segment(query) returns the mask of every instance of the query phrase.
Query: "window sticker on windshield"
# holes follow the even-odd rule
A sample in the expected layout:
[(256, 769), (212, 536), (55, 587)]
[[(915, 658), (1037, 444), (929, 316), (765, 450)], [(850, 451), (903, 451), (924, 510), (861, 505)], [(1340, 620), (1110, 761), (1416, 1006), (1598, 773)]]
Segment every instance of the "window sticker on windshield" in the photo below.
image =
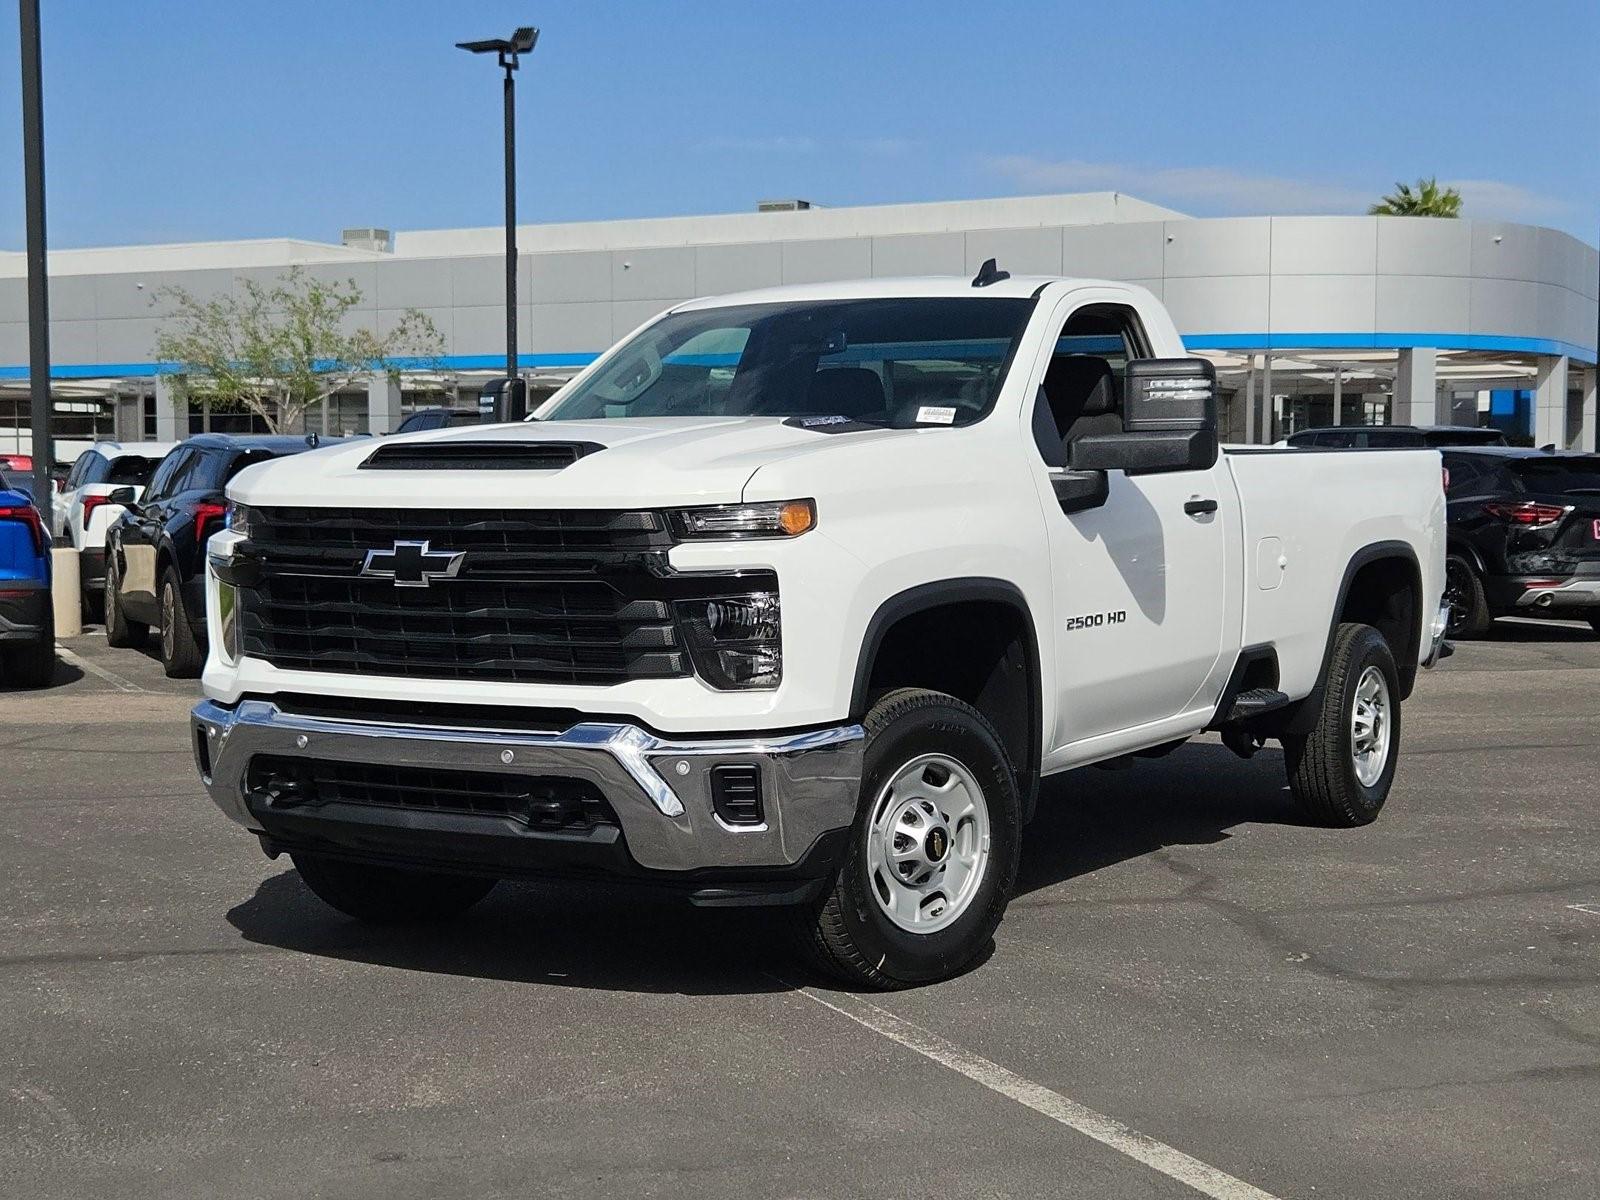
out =
[(950, 425), (954, 422), (957, 410), (952, 406), (922, 406), (917, 410), (916, 419), (918, 423)]

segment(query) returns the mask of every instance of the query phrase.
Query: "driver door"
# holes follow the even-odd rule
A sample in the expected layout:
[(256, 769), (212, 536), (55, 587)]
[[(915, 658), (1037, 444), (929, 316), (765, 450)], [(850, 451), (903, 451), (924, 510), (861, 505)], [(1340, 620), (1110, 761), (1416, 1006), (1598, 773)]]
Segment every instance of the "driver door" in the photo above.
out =
[[(1075, 436), (1122, 431), (1121, 383), (1129, 359), (1150, 357), (1150, 343), (1138, 313), (1122, 295), (1079, 291), (1063, 300), (1056, 315), (1060, 334), (1040, 366), (1034, 432), (1041, 451), (1033, 466), (1045, 516), (1054, 589), (1055, 677), (1060, 687), (1053, 741), (1058, 766), (1095, 757), (1095, 741), (1189, 714), (1194, 730), (1204, 726), (1219, 696), (1227, 667), (1222, 663), (1229, 572), (1241, 569), (1232, 561), (1239, 519), (1234, 492), (1221, 457), (1208, 469), (1132, 475), (1116, 469), (1105, 472), (1105, 502), (1065, 513), (1054, 484)], [(1049, 444), (1057, 415), (1069, 428), (1057, 430), (1062, 446)], [(1085, 405), (1080, 394), (1086, 388), (1095, 394)]]

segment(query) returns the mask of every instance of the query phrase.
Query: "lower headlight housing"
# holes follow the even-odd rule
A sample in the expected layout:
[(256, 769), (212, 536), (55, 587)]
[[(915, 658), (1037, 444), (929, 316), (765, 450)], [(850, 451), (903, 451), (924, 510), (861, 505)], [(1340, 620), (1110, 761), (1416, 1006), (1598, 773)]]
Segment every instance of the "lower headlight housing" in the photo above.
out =
[(677, 602), (675, 607), (697, 675), (709, 685), (720, 690), (775, 689), (782, 680), (781, 608), (776, 591), (715, 597)]

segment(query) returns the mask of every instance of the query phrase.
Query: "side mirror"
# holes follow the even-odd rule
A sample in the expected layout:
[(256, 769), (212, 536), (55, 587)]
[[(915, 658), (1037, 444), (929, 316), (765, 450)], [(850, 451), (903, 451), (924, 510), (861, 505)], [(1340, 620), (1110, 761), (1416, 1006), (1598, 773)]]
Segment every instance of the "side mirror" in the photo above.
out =
[(1061, 510), (1066, 515), (1099, 507), (1105, 504), (1109, 495), (1109, 484), (1107, 476), (1103, 470), (1073, 470), (1051, 469), (1050, 474), (1051, 485)]
[(1129, 475), (1207, 469), (1218, 459), (1215, 371), (1209, 360), (1197, 359), (1149, 359), (1129, 361), (1125, 370), (1123, 434), (1087, 435), (1072, 442), (1071, 467), (1075, 470), (1123, 470)]
[(132, 507), (137, 503), (134, 488), (130, 486), (116, 488), (107, 494), (104, 502), (126, 507)]

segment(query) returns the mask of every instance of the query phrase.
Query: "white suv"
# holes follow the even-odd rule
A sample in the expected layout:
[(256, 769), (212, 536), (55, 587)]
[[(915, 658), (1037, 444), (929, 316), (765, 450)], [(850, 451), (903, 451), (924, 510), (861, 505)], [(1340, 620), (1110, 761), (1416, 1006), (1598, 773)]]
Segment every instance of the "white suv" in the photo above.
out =
[(80, 551), (80, 576), (82, 592), (86, 599), (98, 598), (103, 590), (105, 536), (109, 527), (125, 510), (124, 505), (110, 502), (109, 496), (120, 489), (131, 489), (133, 500), (140, 496), (159, 462), (178, 444), (171, 442), (127, 442), (100, 442), (79, 456), (64, 482), (62, 490), (54, 495), (52, 518), (55, 537)]

